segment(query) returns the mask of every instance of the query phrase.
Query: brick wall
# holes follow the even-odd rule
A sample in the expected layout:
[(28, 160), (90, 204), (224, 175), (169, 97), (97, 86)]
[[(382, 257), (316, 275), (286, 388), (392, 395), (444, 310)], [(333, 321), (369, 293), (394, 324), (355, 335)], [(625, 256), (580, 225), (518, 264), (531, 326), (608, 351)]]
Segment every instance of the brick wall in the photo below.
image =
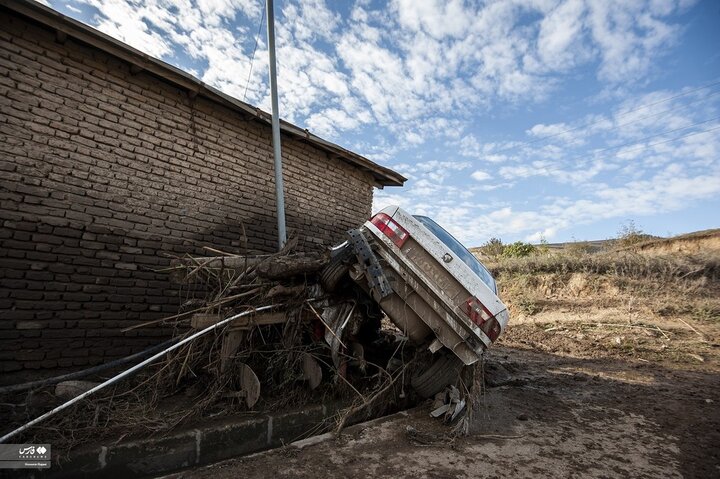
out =
[[(129, 65), (100, 51), (70, 40), (57, 44), (54, 33), (0, 9), (0, 279), (0, 372), (45, 368), (85, 366), (140, 350), (171, 332), (160, 327), (121, 333), (126, 326), (177, 312), (180, 294), (163, 273), (153, 272), (170, 262), (163, 254), (201, 253), (204, 244), (228, 251), (273, 251), (277, 245), (271, 134), (269, 127), (201, 97), (191, 100), (186, 92), (146, 73), (131, 74)], [(312, 146), (289, 138), (282, 138), (288, 231), (297, 235), (305, 250), (332, 242), (371, 214), (372, 177)]]

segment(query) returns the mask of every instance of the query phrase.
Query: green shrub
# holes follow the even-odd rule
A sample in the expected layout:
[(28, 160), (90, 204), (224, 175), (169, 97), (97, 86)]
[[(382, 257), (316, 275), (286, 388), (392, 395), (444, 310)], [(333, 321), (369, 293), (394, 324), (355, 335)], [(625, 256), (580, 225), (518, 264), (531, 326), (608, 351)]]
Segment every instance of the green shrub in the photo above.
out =
[(507, 245), (503, 249), (502, 256), (508, 258), (517, 258), (526, 257), (531, 255), (537, 252), (537, 249), (534, 245), (520, 241)]
[(499, 238), (493, 237), (481, 246), (479, 248), (482, 254), (490, 258), (495, 259), (499, 257), (503, 254), (505, 246)]

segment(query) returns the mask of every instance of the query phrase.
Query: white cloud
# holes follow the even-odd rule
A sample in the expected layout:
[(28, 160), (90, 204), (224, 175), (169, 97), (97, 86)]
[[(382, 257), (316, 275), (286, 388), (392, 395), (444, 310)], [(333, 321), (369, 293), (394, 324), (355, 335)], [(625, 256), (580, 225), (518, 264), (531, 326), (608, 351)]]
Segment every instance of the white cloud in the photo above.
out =
[(459, 0), (442, 1), (434, 0), (423, 1), (411, 0), (396, 0), (392, 5), (399, 18), (399, 22), (402, 26), (414, 31), (424, 31), (436, 39), (441, 39), (447, 36), (461, 38), (470, 26), (471, 18), (467, 16), (467, 12), (464, 3)]
[(205, 24), (209, 26), (219, 26), (224, 20), (231, 19), (240, 12), (252, 18), (260, 16), (261, 10), (261, 4), (252, 0), (195, 0), (197, 9), (201, 12)]
[(475, 170), (471, 175), (472, 178), (476, 180), (481, 182), (484, 181), (491, 179), (491, 175), (486, 172), (479, 170)]
[(590, 55), (590, 51), (583, 40), (584, 18), (586, 11), (585, 1), (579, 0), (571, 0), (560, 4), (541, 21), (538, 39), (538, 55), (544, 65), (561, 70), (572, 68), (578, 61), (586, 60)]
[(598, 74), (601, 79), (613, 82), (618, 82), (629, 79), (634, 80), (644, 75), (651, 66), (652, 59), (663, 49), (672, 45), (677, 38), (679, 31), (678, 27), (661, 21), (660, 17), (673, 11), (668, 4), (657, 3), (615, 1), (589, 2), (589, 27), (592, 33), (592, 38), (599, 48), (602, 64)]
[(86, 0), (88, 4), (97, 8), (102, 12), (102, 16), (96, 17), (96, 27), (101, 31), (126, 43), (154, 57), (162, 58), (172, 53), (172, 44), (160, 33), (151, 29), (155, 17), (151, 15), (151, 10), (149, 6), (139, 6), (116, 0)]
[[(571, 68), (600, 62), (597, 77), (617, 83), (640, 79), (649, 70), (652, 60), (676, 40), (679, 30), (665, 18), (686, 7), (674, 2), (585, 2), (581, 0), (547, 1), (512, 1), (479, 3), (456, 0), (394, 0), (388, 8), (370, 6), (368, 2), (358, 1), (344, 19), (324, 0), (288, 0), (276, 14), (281, 114), (291, 121), (307, 125), (328, 136), (374, 124), (386, 128), (403, 149), (425, 143), (431, 138), (460, 138), (467, 116), (497, 102), (541, 102), (558, 86), (561, 76)], [(181, 48), (202, 65), (201, 80), (241, 99), (247, 87), (247, 100), (264, 108), (269, 106), (264, 28), (250, 75), (250, 59), (263, 3), (255, 0), (83, 0), (103, 13), (93, 21), (99, 29), (159, 58), (170, 59)], [(465, 137), (464, 156), (475, 157), (472, 138)], [(485, 161), (505, 162), (503, 155), (485, 151)]]
[[(607, 88), (606, 102), (645, 82), (682, 33), (677, 18), (691, 3), (673, 0), (603, 1), (569, 0), (516, 0), (477, 2), (457, 0), (393, 0), (388, 6), (362, 0), (350, 6), (350, 16), (341, 16), (335, 3), (322, 0), (286, 0), (276, 12), (276, 22), (281, 116), (383, 163), (391, 162), (410, 179), (402, 194), (377, 193), (375, 206), (391, 201), (428, 214), (442, 215), (454, 234), (467, 241), (478, 242), (490, 236), (549, 237), (578, 222), (591, 222), (609, 215), (672, 210), (682, 204), (716, 195), (720, 131), (676, 138), (719, 126), (718, 122), (697, 123), (719, 115), (718, 98), (701, 91), (666, 102), (659, 101), (686, 91), (661, 91), (629, 97), (609, 111), (523, 125), (524, 139), (510, 133), (494, 136), (482, 127), (484, 121), (506, 122), (512, 111), (531, 111), (552, 95), (558, 95), (571, 79), (594, 77)], [(263, 27), (251, 71), (251, 59), (263, 2), (252, 0), (80, 0), (99, 9), (93, 25), (147, 53), (198, 73), (203, 81), (241, 99), (247, 87), (247, 101), (268, 110), (267, 53)], [(539, 199), (529, 206), (521, 202), (530, 185)], [(547, 197), (548, 190), (563, 197)]]
[(502, 238), (522, 236), (529, 241), (539, 241), (541, 236), (550, 241), (559, 231), (582, 224), (587, 224), (603, 219), (624, 218), (657, 213), (659, 211), (677, 211), (687, 206), (690, 202), (716, 197), (720, 194), (720, 169), (708, 174), (690, 176), (673, 167), (667, 169), (647, 180), (631, 182), (614, 187), (601, 187), (585, 198), (572, 199), (561, 198), (544, 205), (539, 205), (537, 210), (519, 210), (508, 205), (484, 214), (470, 206), (462, 215), (458, 210), (451, 216), (443, 214), (444, 208), (435, 205), (427, 215), (444, 218), (440, 223), (455, 235), (467, 246), (477, 246), (493, 236)]

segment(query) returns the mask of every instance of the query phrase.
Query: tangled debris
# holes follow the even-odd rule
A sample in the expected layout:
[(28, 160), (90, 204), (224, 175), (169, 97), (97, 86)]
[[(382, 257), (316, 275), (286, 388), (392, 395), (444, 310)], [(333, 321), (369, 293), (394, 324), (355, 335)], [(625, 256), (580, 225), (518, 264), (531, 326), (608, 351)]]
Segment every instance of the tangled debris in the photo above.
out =
[[(259, 410), (276, 410), (324, 401), (342, 401), (349, 405), (335, 417), (335, 430), (340, 431), (348, 421), (395, 409), (411, 400), (412, 393), (404, 387), (418, 355), (394, 326), (384, 320), (377, 303), (359, 288), (348, 284), (331, 293), (323, 288), (320, 276), (330, 257), (328, 253), (294, 253), (292, 244), (277, 254), (257, 256), (230, 255), (214, 250), (215, 256), (175, 258), (169, 271), (172, 277), (183, 284), (186, 297), (178, 315), (136, 325), (128, 329), (148, 327), (161, 322), (174, 325), (177, 339), (182, 339), (229, 316), (271, 303), (282, 305), (271, 310), (247, 315), (177, 348), (130, 380), (119, 383), (80, 401), (62, 414), (52, 416), (20, 437), (28, 442), (37, 439), (53, 442), (57, 450), (68, 451), (75, 446), (92, 441), (111, 438), (118, 441), (130, 436), (157, 434), (204, 419)], [(11, 426), (23, 424), (73, 395), (72, 386), (65, 384), (60, 395), (54, 393), (57, 388), (45, 387), (27, 393), (13, 393), (1, 400)]]

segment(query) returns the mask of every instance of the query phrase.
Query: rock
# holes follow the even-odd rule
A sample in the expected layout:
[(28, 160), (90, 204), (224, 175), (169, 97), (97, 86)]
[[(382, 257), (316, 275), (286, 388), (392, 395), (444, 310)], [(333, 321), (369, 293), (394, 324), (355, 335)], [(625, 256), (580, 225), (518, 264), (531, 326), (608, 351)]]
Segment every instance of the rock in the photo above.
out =
[(517, 419), (521, 421), (525, 421), (529, 420), (529, 416), (528, 415), (523, 413), (517, 416)]
[(434, 410), (444, 405), (446, 401), (446, 393), (447, 392), (444, 391), (437, 393), (434, 398), (433, 404), (431, 409)]
[(81, 381), (71, 380), (69, 381), (64, 381), (57, 384), (55, 388), (55, 395), (59, 398), (65, 400), (69, 400), (86, 392), (101, 383), (86, 381)]
[(512, 376), (502, 364), (491, 362), (486, 362), (484, 366), (484, 374), (485, 382), (488, 387), (499, 387), (507, 384), (512, 380)]
[(41, 390), (32, 390), (27, 394), (25, 402), (30, 411), (46, 411), (54, 407), (56, 402), (51, 392), (46, 389)]

